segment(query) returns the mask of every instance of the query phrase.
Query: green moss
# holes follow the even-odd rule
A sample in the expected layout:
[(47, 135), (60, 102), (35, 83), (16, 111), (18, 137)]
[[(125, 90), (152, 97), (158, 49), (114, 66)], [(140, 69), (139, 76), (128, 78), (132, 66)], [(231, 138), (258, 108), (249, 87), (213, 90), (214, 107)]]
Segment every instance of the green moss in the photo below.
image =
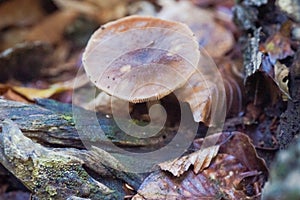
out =
[(65, 114), (61, 116), (62, 118), (63, 119), (69, 122), (71, 126), (72, 125), (75, 125), (74, 120), (72, 116), (67, 114)]
[(54, 196), (58, 194), (57, 193), (56, 188), (50, 185), (48, 185), (48, 187), (47, 185), (45, 189), (46, 191), (50, 196)]

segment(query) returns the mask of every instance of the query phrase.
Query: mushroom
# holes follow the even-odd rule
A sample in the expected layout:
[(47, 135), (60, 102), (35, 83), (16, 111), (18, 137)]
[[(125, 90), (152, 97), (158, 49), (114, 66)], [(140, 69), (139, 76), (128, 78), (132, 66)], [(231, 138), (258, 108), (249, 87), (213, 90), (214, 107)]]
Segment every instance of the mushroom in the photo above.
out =
[(206, 71), (201, 69), (200, 63), (205, 63), (203, 59), (206, 56), (200, 53), (198, 42), (192, 31), (185, 24), (161, 19), (153, 17), (137, 16), (129, 16), (106, 24), (99, 28), (91, 37), (83, 54), (83, 65), (88, 77), (95, 86), (111, 96), (133, 103), (147, 102), (160, 99), (173, 92), (179, 100), (189, 103), (195, 121), (210, 124), (210, 118), (212, 111), (213, 96), (216, 96), (218, 85), (209, 80), (209, 76), (205, 76)]

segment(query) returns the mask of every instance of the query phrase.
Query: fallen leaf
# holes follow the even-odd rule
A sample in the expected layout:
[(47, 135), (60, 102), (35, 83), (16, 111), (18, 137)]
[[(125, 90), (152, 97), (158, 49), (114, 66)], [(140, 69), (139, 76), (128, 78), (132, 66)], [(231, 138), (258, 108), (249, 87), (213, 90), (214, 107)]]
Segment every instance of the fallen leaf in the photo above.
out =
[[(256, 148), (257, 149), (262, 150), (265, 152), (274, 154), (279, 147), (278, 142), (278, 141), (275, 136), (278, 130), (280, 124), (279, 121), (281, 113), (277, 111), (279, 113), (271, 113), (271, 115), (268, 113), (269, 116), (266, 116), (266, 114), (262, 112), (260, 114), (256, 124), (253, 124), (244, 126), (243, 131), (244, 132), (250, 137), (253, 144)], [(243, 122), (241, 123), (247, 124), (248, 119), (242, 118)], [(266, 159), (266, 161), (271, 161), (271, 159)], [(252, 112), (254, 111), (249, 111)], [(269, 112), (271, 111), (266, 111)]]
[(193, 114), (194, 120), (196, 122), (202, 122), (209, 126), (213, 126), (218, 127), (222, 123), (226, 116), (226, 107), (223, 105), (226, 100), (226, 94), (223, 82), (223, 79), (219, 71), (210, 57), (210, 55), (204, 52), (201, 52), (200, 57), (200, 61), (197, 68), (196, 72), (187, 80), (184, 86), (174, 91), (174, 95), (175, 94), (179, 101), (188, 103)]
[(289, 69), (285, 66), (287, 65), (281, 64), (281, 63), (277, 61), (274, 67), (274, 71), (275, 75), (274, 79), (277, 84), (282, 92), (283, 93), (282, 96), (283, 100), (287, 101), (288, 98), (290, 98), (288, 86), (288, 82)]
[(2, 3), (1, 2), (0, 9), (0, 29), (2, 29), (8, 26), (22, 26), (31, 25), (36, 22), (40, 20), (44, 15), (44, 12), (41, 5), (41, 1), (37, 0), (9, 0), (11, 1), (6, 1)]
[(29, 103), (29, 101), (24, 97), (12, 90), (10, 86), (6, 84), (1, 84), (0, 82), (0, 97), (4, 98), (8, 100), (11, 100), (20, 102)]
[(194, 166), (193, 170), (195, 174), (197, 174), (202, 171), (206, 168), (208, 167), (212, 160), (217, 154), (219, 150), (219, 146), (217, 145), (213, 145), (215, 146), (208, 147), (204, 149), (200, 150), (186, 156), (181, 157), (176, 159), (172, 161), (167, 161), (163, 163), (158, 164), (162, 170), (171, 172), (173, 175), (178, 177), (188, 170), (192, 164)]
[(155, 172), (146, 178), (140, 187), (137, 194), (133, 198), (134, 200), (143, 199), (209, 199), (247, 199), (248, 197), (246, 193), (241, 189), (237, 189), (241, 181), (242, 174), (249, 173), (246, 167), (241, 164), (235, 157), (227, 154), (218, 154), (214, 160), (208, 168), (197, 174), (190, 170), (180, 177), (174, 177), (165, 172)]
[[(232, 155), (236, 158), (246, 167), (250, 170), (253, 171), (258, 171), (262, 173), (262, 178), (266, 179), (268, 175), (268, 170), (267, 168), (264, 160), (258, 156), (255, 148), (250, 139), (246, 134), (238, 132), (223, 132), (225, 133), (214, 134), (216, 135), (209, 136), (205, 139), (208, 140), (213, 137), (217, 138), (218, 140), (217, 144), (215, 145), (220, 145), (219, 152), (219, 153), (223, 153), (227, 154)], [(202, 143), (203, 145), (203, 139), (196, 139), (194, 142), (195, 149), (201, 149)]]
[(257, 29), (254, 33), (253, 37), (249, 37), (246, 42), (247, 44), (244, 50), (244, 54), (245, 82), (246, 91), (248, 95), (248, 99), (253, 102), (254, 105), (263, 110), (267, 105), (274, 105), (280, 98), (282, 92), (280, 90), (274, 79), (274, 68), (271, 60), (269, 55), (265, 54), (261, 51), (259, 46), (260, 42), (261, 29)]
[(0, 95), (2, 92), (2, 94), (6, 99), (18, 101), (23, 102), (28, 102), (33, 101), (38, 98), (47, 98), (51, 97), (56, 94), (67, 91), (73, 89), (72, 87), (68, 87), (65, 83), (59, 83), (52, 85), (48, 88), (44, 89), (33, 88), (17, 86), (14, 86), (6, 84), (1, 84), (0, 82)]
[(81, 1), (67, 0), (54, 0), (54, 3), (60, 8), (64, 10), (71, 10), (85, 14), (93, 17), (100, 23), (105, 23), (111, 20), (123, 17), (126, 15), (126, 6), (127, 2), (123, 0), (112, 0), (108, 1), (98, 0), (85, 0)]
[(74, 11), (68, 10), (64, 11), (58, 11), (52, 14), (46, 18), (29, 30), (29, 31), (25, 38), (28, 41), (40, 41), (47, 42), (51, 44), (56, 44), (62, 40), (64, 36), (64, 32), (67, 26), (79, 16), (79, 13)]
[(33, 101), (37, 98), (48, 98), (54, 95), (55, 94), (68, 90), (68, 88), (65, 88), (57, 84), (54, 86), (50, 87), (46, 89), (40, 89), (23, 87), (13, 86), (12, 89), (19, 94), (25, 97), (29, 100)]
[(226, 53), (233, 47), (234, 39), (232, 33), (226, 29), (226, 28), (219, 24), (217, 22), (214, 18), (214, 14), (212, 11), (199, 8), (195, 6), (189, 1), (181, 1), (177, 2), (169, 1), (161, 1), (163, 8), (158, 14), (158, 17), (165, 19), (177, 21), (182, 22), (187, 24), (195, 34), (198, 40), (200, 46), (204, 48), (208, 53), (211, 56), (215, 58), (223, 56)]
[(199, 73), (195, 73), (190, 77), (185, 85), (187, 86), (178, 89), (174, 92), (176, 95), (179, 101), (186, 102), (189, 104), (191, 109), (193, 113), (194, 121), (199, 122), (203, 122), (209, 126), (214, 124), (215, 123), (211, 121), (211, 119), (215, 120), (214, 119), (211, 115), (212, 103), (212, 99), (216, 93), (217, 89), (217, 85), (216, 85), (211, 81), (207, 78), (203, 80), (203, 78)]
[(22, 28), (16, 27), (18, 28), (11, 28), (7, 30), (2, 31), (1, 33), (1, 37), (0, 41), (1, 41), (0, 47), (0, 51), (4, 51), (6, 49), (11, 48), (18, 44), (23, 42), (26, 35), (28, 31), (28, 28)]
[(7, 91), (2, 95), (5, 99), (10, 100), (21, 102), (28, 103), (29, 101), (25, 98), (18, 94), (12, 90), (11, 89), (7, 89)]
[[(203, 139), (199, 139), (195, 140), (194, 145), (195, 149), (200, 149), (212, 142), (215, 143), (219, 150), (218, 153), (210, 163), (208, 167), (203, 170), (196, 173), (191, 169), (186, 170), (183, 164), (184, 162), (189, 163), (190, 161), (186, 159), (177, 160), (182, 161), (179, 166), (172, 165), (172, 162), (166, 165), (168, 169), (176, 167), (184, 169), (185, 172), (178, 177), (170, 173), (161, 171), (157, 171), (149, 175), (144, 181), (140, 187), (137, 195), (132, 199), (252, 199), (259, 198), (261, 193), (261, 189), (267, 178), (268, 172), (264, 161), (256, 155), (256, 151), (249, 138), (244, 134), (237, 132), (231, 133), (222, 133), (211, 135), (205, 138), (205, 144)], [(190, 158), (186, 156), (182, 158)]]

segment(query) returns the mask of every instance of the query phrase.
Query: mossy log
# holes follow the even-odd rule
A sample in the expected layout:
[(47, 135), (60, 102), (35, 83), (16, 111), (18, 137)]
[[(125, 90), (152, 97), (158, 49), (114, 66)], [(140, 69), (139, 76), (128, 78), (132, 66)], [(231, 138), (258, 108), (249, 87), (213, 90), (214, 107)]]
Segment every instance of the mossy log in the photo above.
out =
[[(35, 199), (72, 199), (76, 198), (101, 199), (118, 199), (123, 198), (124, 193), (123, 184), (126, 183), (137, 189), (143, 179), (139, 175), (125, 172), (126, 171), (120, 163), (109, 154), (109, 149), (103, 150), (108, 139), (96, 142), (103, 143), (103, 148), (93, 147), (87, 150), (82, 143), (75, 127), (72, 115), (72, 107), (69, 105), (50, 100), (37, 100), (36, 104), (27, 104), (0, 99), (0, 129), (2, 132), (0, 139), (0, 163), (24, 184), (32, 193)], [(109, 135), (117, 144), (126, 145), (132, 148), (149, 147), (163, 142), (162, 135), (168, 134), (172, 136), (172, 131), (168, 130), (163, 130), (156, 136), (152, 138), (137, 140), (130, 137), (123, 137), (121, 130), (118, 129), (112, 120), (100, 114), (99, 120)], [(98, 127), (88, 127), (91, 129)]]
[[(121, 193), (113, 190), (92, 178), (83, 168), (83, 164), (94, 164), (92, 154), (88, 151), (82, 151), (75, 149), (70, 149), (66, 148), (60, 149), (50, 149), (34, 142), (25, 136), (23, 134), (16, 124), (10, 120), (4, 120), (0, 142), (0, 162), (25, 185), (28, 189), (32, 191), (34, 199), (66, 199), (73, 196), (95, 199), (120, 199)], [(97, 168), (93, 167), (101, 174), (107, 174), (107, 170), (98, 162)], [(100, 154), (98, 155), (99, 161), (102, 159)]]
[[(40, 99), (36, 100), (36, 105), (32, 104), (26, 104), (12, 101), (2, 100), (0, 98), (0, 130), (1, 132), (2, 122), (5, 119), (12, 119), (19, 127), (24, 135), (41, 144), (53, 147), (73, 147), (81, 149), (85, 148), (75, 126), (73, 116), (72, 105), (62, 103), (47, 99)], [(97, 117), (100, 125), (105, 134), (101, 139), (95, 142), (103, 144), (101, 148), (107, 151), (105, 143), (113, 141), (116, 145), (124, 146), (130, 148), (152, 148), (162, 146), (171, 138), (176, 134), (176, 130), (170, 129), (164, 129), (154, 136), (149, 138), (143, 138), (137, 139), (125, 133), (117, 126), (112, 118), (107, 118), (104, 114), (98, 113)], [(80, 113), (89, 117), (91, 112), (77, 107), (74, 109), (80, 109)], [(99, 126), (88, 125), (86, 128), (91, 130), (91, 131), (99, 129)], [(86, 121), (90, 120), (88, 117)]]

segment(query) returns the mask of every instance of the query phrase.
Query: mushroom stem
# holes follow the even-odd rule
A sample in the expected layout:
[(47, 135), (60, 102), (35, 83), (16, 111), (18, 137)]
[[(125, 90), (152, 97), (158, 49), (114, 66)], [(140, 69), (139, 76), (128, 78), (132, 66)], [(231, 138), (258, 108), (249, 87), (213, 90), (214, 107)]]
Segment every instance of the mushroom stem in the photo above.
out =
[(154, 124), (157, 123), (161, 122), (166, 120), (167, 116), (167, 114), (164, 108), (160, 103), (160, 100), (155, 100), (157, 101), (150, 101), (146, 103), (148, 110), (150, 119)]

